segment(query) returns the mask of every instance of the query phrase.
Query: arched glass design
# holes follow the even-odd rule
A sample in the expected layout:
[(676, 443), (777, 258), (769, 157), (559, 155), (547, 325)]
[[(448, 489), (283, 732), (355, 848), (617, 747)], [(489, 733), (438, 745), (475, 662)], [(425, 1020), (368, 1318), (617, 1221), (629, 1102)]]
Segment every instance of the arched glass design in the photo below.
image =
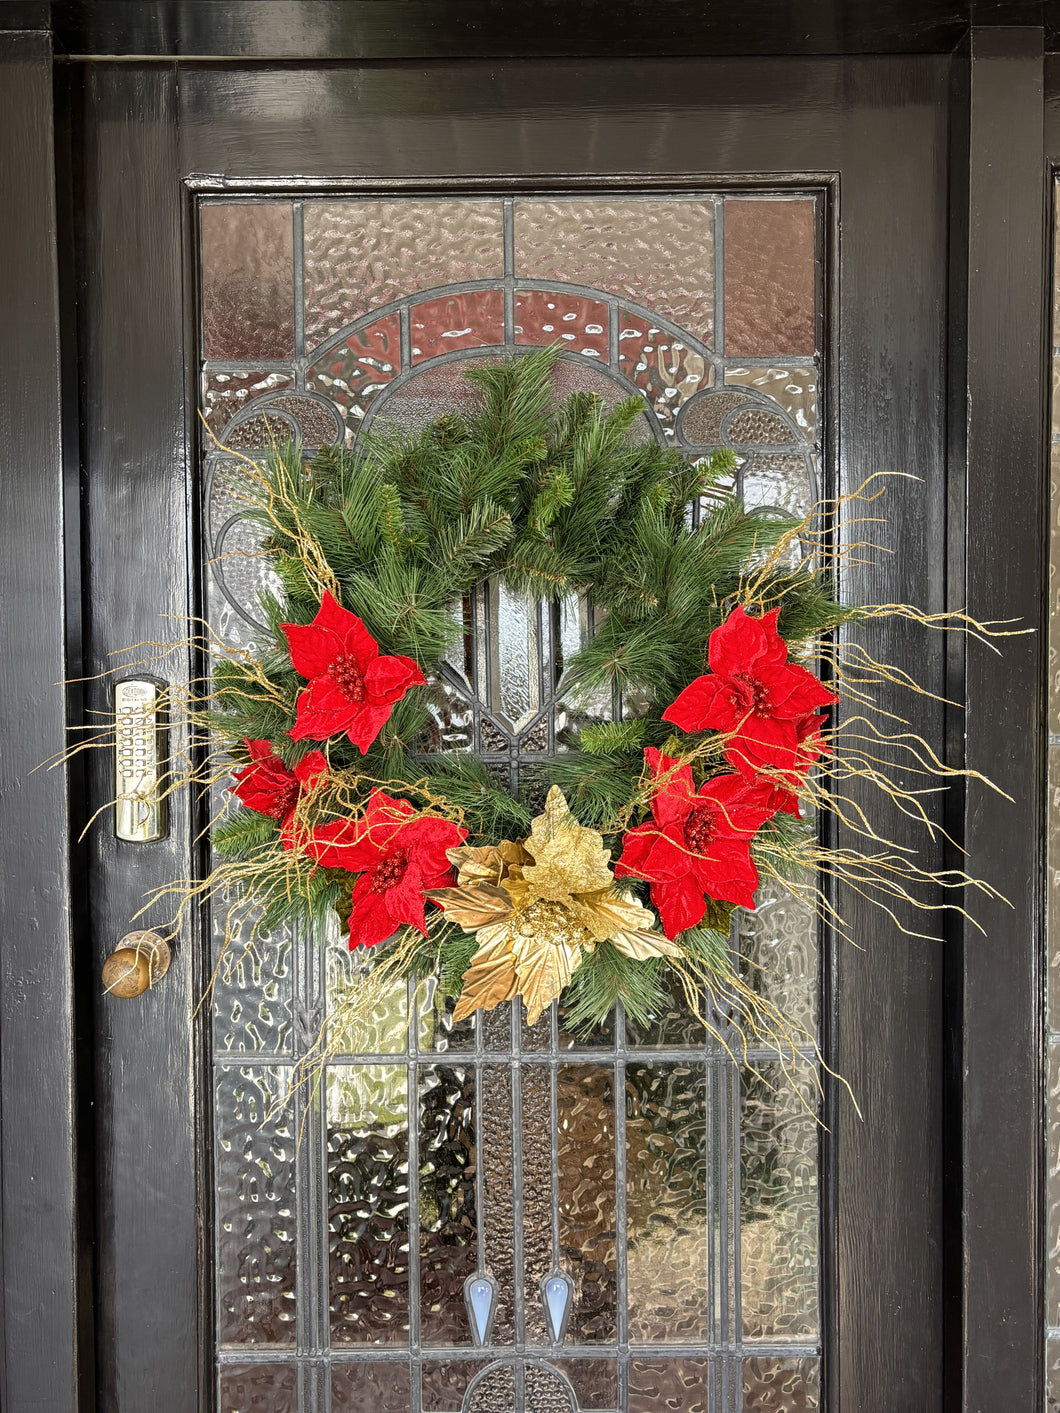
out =
[[(799, 1413), (819, 1407), (819, 1144), (810, 1051), (791, 1090), (769, 1052), (752, 1052), (741, 1068), (690, 1019), (680, 996), (642, 1032), (617, 1013), (589, 1037), (572, 1035), (558, 1004), (533, 1029), (512, 1005), (456, 1026), (429, 982), (390, 995), (360, 1033), (332, 1037), (334, 1054), (320, 1089), (283, 1102), (293, 1070), (362, 964), (336, 934), (322, 944), (289, 932), (230, 949), (218, 972), (213, 1021), (214, 1237), (219, 1407), (275, 1413), (372, 1409), (438, 1413), (596, 1411), (714, 1413), (763, 1408)], [(818, 197), (799, 191), (205, 201), (202, 207), (202, 410), (221, 445), (255, 458), (274, 440), (353, 444), (365, 426), (414, 426), (463, 401), (466, 363), (560, 340), (555, 397), (576, 387), (645, 399), (641, 432), (701, 455), (722, 444), (738, 454), (737, 484), (748, 500), (806, 514), (817, 499), (819, 358), (822, 296)], [(569, 699), (562, 667), (594, 628), (586, 602), (539, 605), (485, 582), (461, 605), (463, 644), (433, 682), (433, 726), (423, 748), (475, 748), (510, 786), (532, 790), (541, 761), (576, 742), (581, 725), (624, 709), (621, 701)], [(211, 444), (204, 450), (205, 585), (209, 622), (227, 643), (252, 648), (262, 630), (256, 597), (269, 580), (243, 512), (240, 462)], [(764, 888), (756, 913), (742, 913), (732, 935), (752, 982), (815, 1030), (819, 996), (816, 920), (788, 894)], [(216, 909), (212, 931), (220, 947), (225, 917)]]

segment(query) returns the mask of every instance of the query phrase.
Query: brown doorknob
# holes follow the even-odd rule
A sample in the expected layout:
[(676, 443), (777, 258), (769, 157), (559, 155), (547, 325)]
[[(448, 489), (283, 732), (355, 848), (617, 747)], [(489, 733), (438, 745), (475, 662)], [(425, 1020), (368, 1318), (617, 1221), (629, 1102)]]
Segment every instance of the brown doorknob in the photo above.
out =
[(125, 936), (103, 964), (102, 977), (104, 988), (108, 994), (125, 999), (136, 997), (157, 983), (166, 973), (170, 964), (171, 955), (169, 946), (157, 933), (150, 931), (134, 931)]

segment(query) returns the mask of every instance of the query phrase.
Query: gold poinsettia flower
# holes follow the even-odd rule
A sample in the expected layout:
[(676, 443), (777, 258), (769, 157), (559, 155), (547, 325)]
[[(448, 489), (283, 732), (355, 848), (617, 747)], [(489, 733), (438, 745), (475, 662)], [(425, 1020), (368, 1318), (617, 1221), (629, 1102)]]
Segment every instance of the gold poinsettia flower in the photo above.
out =
[(464, 986), (454, 1013), (454, 1021), (522, 995), (531, 1025), (567, 985), (587, 954), (602, 940), (636, 961), (653, 956), (680, 956), (680, 949), (655, 928), (655, 915), (626, 892), (617, 889), (601, 834), (577, 822), (558, 786), (550, 788), (543, 813), (533, 820), (530, 836), (521, 843), (502, 841), (494, 846), (453, 848), (448, 855), (458, 871), (457, 886), (428, 893), (455, 924), (474, 934), (479, 945), (463, 978)]

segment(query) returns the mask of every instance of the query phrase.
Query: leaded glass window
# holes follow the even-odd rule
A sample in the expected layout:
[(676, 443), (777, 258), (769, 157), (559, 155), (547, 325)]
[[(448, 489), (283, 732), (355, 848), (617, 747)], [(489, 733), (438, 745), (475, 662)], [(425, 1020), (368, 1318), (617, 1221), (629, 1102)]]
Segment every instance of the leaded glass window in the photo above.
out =
[[(561, 1003), (532, 1028), (512, 1005), (455, 1026), (430, 981), (397, 989), (357, 1033), (334, 1035), (324, 1082), (290, 1095), (292, 1073), (363, 963), (337, 934), (322, 942), (291, 931), (228, 948), (219, 967), (212, 1026), (213, 1238), (219, 1408), (270, 1413), (610, 1410), (619, 1413), (816, 1409), (819, 1405), (819, 1134), (810, 1050), (791, 1087), (766, 1050), (739, 1068), (688, 1014), (681, 997), (643, 1029), (616, 1014), (589, 1036), (571, 1034)], [(352, 444), (372, 424), (413, 427), (464, 401), (466, 363), (560, 340), (555, 397), (583, 387), (612, 402), (635, 392), (645, 399), (641, 434), (703, 454), (722, 444), (738, 453), (738, 484), (748, 501), (806, 513), (818, 497), (822, 220), (817, 194), (788, 191), (203, 201), (201, 216), (202, 410), (222, 446), (259, 456), (273, 438)], [(432, 729), (423, 749), (475, 748), (510, 786), (533, 792), (542, 761), (574, 744), (584, 722), (636, 709), (636, 702), (571, 699), (563, 664), (593, 630), (591, 605), (578, 600), (543, 606), (487, 581), (458, 607), (466, 632), (432, 686)], [(262, 629), (255, 596), (268, 582), (240, 496), (238, 462), (210, 446), (203, 467), (207, 615), (225, 642), (249, 647)], [(816, 919), (789, 894), (767, 885), (755, 913), (738, 912), (732, 940), (753, 983), (814, 1031), (819, 1003)], [(226, 918), (215, 909), (214, 946), (222, 947)]]

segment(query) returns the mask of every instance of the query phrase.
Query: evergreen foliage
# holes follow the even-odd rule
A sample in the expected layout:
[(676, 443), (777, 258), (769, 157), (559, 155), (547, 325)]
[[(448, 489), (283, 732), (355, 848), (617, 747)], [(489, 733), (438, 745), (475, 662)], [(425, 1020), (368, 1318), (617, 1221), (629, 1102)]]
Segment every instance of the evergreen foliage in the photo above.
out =
[[(645, 817), (636, 804), (646, 745), (663, 746), (671, 734), (660, 715), (686, 685), (707, 668), (707, 640), (754, 581), (753, 601), (762, 611), (781, 604), (780, 631), (792, 645), (808, 644), (854, 614), (837, 602), (825, 577), (779, 553), (797, 526), (777, 513), (748, 510), (719, 484), (733, 472), (733, 454), (724, 450), (697, 464), (672, 447), (630, 438), (644, 404), (636, 397), (608, 409), (595, 396), (577, 392), (552, 409), (553, 348), (466, 372), (480, 395), (472, 411), (441, 417), (415, 434), (363, 433), (357, 448), (325, 447), (305, 465), (297, 445), (274, 450), (255, 490), (267, 551), (283, 590), (262, 603), (272, 640), (256, 662), (233, 657), (218, 664), (203, 725), (244, 761), (243, 739), (266, 738), (289, 766), (318, 745), (288, 737), (302, 681), (292, 670), (280, 624), (311, 622), (328, 583), (341, 604), (361, 617), (383, 653), (413, 657), (428, 676), (465, 629), (454, 608), (476, 583), (497, 576), (513, 589), (551, 600), (588, 595), (598, 629), (566, 668), (569, 695), (616, 691), (636, 707), (635, 719), (585, 725), (576, 749), (559, 753), (549, 767), (578, 820), (608, 835)], [(482, 760), (472, 754), (425, 755), (429, 687), (410, 690), (365, 756), (340, 735), (325, 745), (332, 773), (354, 782), (366, 797), (374, 783), (459, 814), (474, 844), (527, 835), (532, 810), (499, 786)], [(573, 1023), (591, 1025), (620, 999), (632, 1016), (644, 1020), (664, 1001), (664, 963), (634, 962), (602, 943), (575, 974), (568, 995)], [(299, 902), (279, 874), (265, 898), (267, 921), (349, 905), (348, 891), (329, 869), (315, 869)], [(214, 847), (223, 859), (248, 858), (277, 836), (275, 821), (242, 809), (214, 831)], [(441, 986), (454, 990), (476, 944), (450, 926), (435, 931), (418, 958), (440, 968)], [(694, 971), (729, 970), (724, 908), (717, 933), (706, 929), (687, 942)], [(703, 757), (694, 764), (700, 780), (715, 768)], [(694, 527), (690, 506), (701, 507)]]

